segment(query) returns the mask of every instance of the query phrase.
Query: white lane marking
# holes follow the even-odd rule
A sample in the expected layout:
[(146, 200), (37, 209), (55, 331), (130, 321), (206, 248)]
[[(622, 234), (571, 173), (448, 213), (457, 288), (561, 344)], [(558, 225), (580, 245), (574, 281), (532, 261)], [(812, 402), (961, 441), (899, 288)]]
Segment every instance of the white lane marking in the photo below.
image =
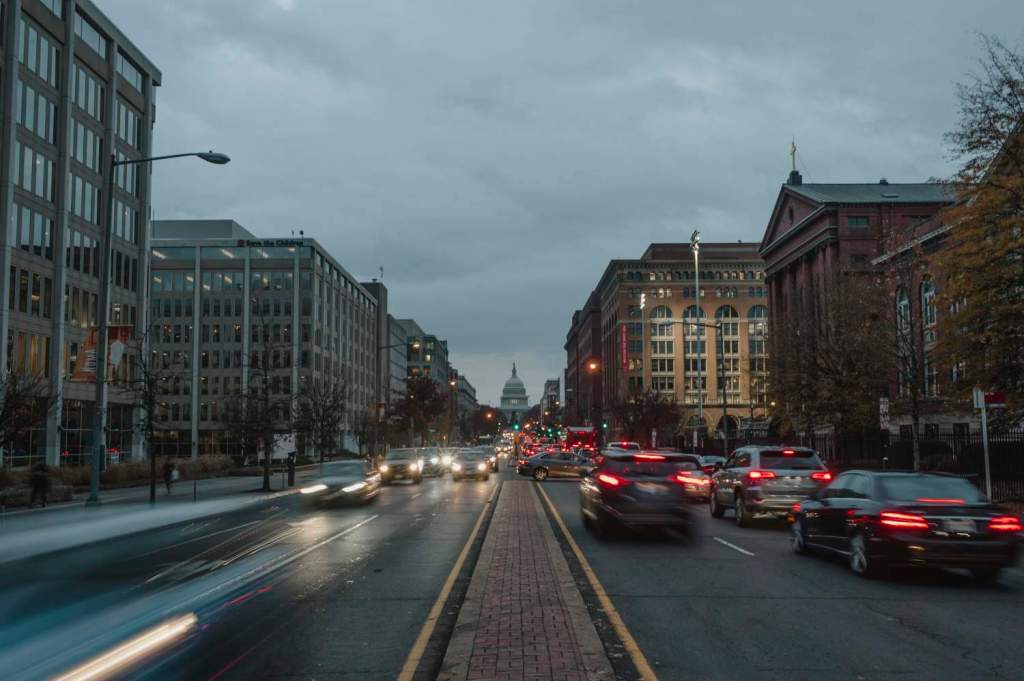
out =
[(751, 556), (755, 556), (754, 552), (749, 551), (727, 541), (714, 535), (713, 539), (721, 544), (733, 549), (745, 555)]

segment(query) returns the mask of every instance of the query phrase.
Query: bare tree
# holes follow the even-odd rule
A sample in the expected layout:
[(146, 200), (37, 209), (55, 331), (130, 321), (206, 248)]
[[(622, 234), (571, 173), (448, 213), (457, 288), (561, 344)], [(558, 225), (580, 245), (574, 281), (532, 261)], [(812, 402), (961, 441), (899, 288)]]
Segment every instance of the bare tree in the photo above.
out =
[(348, 407), (348, 387), (338, 378), (325, 378), (305, 382), (298, 393), (295, 418), (296, 432), (303, 434), (312, 440), (318, 451), (319, 463), (323, 465), (325, 453), (336, 449)]
[(0, 432), (0, 441), (7, 456), (8, 461), (12, 461), (17, 444), (21, 440), (33, 429), (37, 428), (43, 423), (56, 401), (56, 397), (49, 387), (49, 383), (44, 377), (18, 372), (1, 372), (0, 377)]
[(414, 435), (419, 434), (421, 443), (425, 440), (427, 434), (430, 430), (446, 412), (449, 396), (440, 390), (437, 384), (429, 376), (421, 375), (407, 377), (406, 384), (406, 392), (400, 399), (393, 402), (392, 407), (395, 414), (405, 420), (410, 432), (410, 446), (415, 446)]
[(374, 434), (374, 430), (376, 426), (373, 419), (369, 413), (365, 411), (361, 411), (355, 415), (352, 424), (352, 431), (357, 443), (359, 456), (363, 456), (363, 447), (369, 443)]
[(612, 411), (617, 422), (621, 424), (622, 434), (625, 438), (639, 442), (643, 446), (651, 446), (652, 431), (656, 430), (669, 438), (674, 436), (682, 419), (683, 411), (673, 398), (669, 398), (663, 394), (649, 390), (613, 402)]

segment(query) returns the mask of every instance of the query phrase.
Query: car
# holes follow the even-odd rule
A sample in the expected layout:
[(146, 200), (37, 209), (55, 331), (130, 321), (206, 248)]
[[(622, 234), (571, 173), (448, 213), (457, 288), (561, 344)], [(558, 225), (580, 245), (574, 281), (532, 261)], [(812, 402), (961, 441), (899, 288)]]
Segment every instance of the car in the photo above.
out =
[(678, 452), (668, 452), (659, 449), (658, 452), (671, 454), (676, 464), (678, 474), (676, 479), (682, 486), (687, 498), (692, 501), (703, 503), (709, 501), (711, 485), (711, 476), (702, 469), (699, 456)]
[(573, 452), (564, 452), (557, 448), (553, 451), (547, 452), (532, 457), (520, 459), (517, 463), (517, 474), (532, 477), (536, 480), (541, 481), (551, 477), (569, 477), (578, 478), (585, 475), (596, 467), (590, 458)]
[(615, 529), (630, 528), (671, 528), (689, 534), (692, 527), (692, 519), (683, 480), (689, 471), (680, 471), (680, 465), (691, 463), (691, 457), (652, 451), (608, 451), (600, 466), (589, 473), (581, 482), (579, 496), (582, 519), (586, 528), (598, 535), (606, 535)]
[(900, 566), (921, 567), (968, 568), (979, 581), (996, 581), (1002, 569), (1016, 562), (1022, 524), (1020, 516), (1008, 514), (989, 502), (983, 493), (965, 479), (945, 474), (850, 470), (840, 473), (827, 487), (793, 506), (791, 522), (791, 541), (794, 552), (802, 554), (818, 549), (846, 556), (852, 572), (867, 578), (885, 575), (890, 568)]
[(298, 490), (302, 495), (315, 505), (370, 503), (378, 496), (381, 486), (381, 475), (372, 469), (369, 463), (361, 460), (348, 460), (329, 464), (330, 474)]
[(437, 447), (426, 447), (418, 449), (419, 459), (423, 462), (422, 475), (437, 476), (446, 474), (450, 463), (450, 456), (448, 459), (448, 464), (445, 463), (441, 449)]
[(736, 525), (747, 528), (757, 517), (787, 518), (793, 505), (831, 482), (832, 475), (823, 464), (814, 450), (804, 447), (746, 446), (734, 451), (712, 477), (709, 500), (710, 515), (721, 519), (726, 509), (734, 508)]
[(642, 449), (639, 443), (630, 441), (619, 441), (606, 444), (606, 449), (624, 450), (631, 451), (638, 451)]
[(715, 455), (699, 455), (699, 457), (701, 468), (706, 474), (711, 475), (717, 470), (723, 466), (727, 457)]
[(383, 485), (389, 485), (396, 480), (401, 479), (410, 480), (414, 485), (422, 482), (423, 473), (419, 450), (414, 448), (397, 448), (387, 452), (382, 463), (379, 468)]
[(474, 478), (485, 481), (489, 479), (490, 473), (490, 463), (486, 455), (477, 449), (462, 449), (455, 454), (451, 467), (452, 481), (458, 481), (467, 478)]
[(498, 455), (493, 446), (483, 445), (475, 448), (484, 455), (489, 463), (491, 472), (498, 472)]

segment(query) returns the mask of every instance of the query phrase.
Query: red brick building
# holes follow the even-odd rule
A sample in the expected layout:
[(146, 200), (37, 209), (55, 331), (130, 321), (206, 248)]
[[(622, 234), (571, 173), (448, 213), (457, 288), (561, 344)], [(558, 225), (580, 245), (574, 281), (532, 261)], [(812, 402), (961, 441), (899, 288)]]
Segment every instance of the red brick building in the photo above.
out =
[(567, 363), (565, 375), (565, 422), (570, 425), (599, 425), (603, 408), (601, 384), (602, 351), (600, 343), (600, 306), (592, 292), (583, 308), (574, 312), (564, 348), (567, 354)]

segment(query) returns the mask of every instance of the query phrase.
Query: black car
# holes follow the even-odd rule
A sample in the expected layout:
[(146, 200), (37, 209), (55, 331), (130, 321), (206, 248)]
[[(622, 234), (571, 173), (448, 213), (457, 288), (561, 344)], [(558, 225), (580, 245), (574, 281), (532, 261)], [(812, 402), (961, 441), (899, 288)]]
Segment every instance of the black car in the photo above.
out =
[(692, 456), (667, 453), (623, 450), (609, 451), (605, 455), (600, 466), (591, 472), (580, 485), (580, 504), (584, 526), (598, 534), (606, 534), (615, 528), (674, 528), (688, 532), (691, 525), (688, 501), (683, 479), (691, 472), (680, 468), (693, 467)]
[(800, 447), (786, 447), (746, 446), (736, 450), (712, 477), (709, 504), (711, 516), (721, 518), (727, 508), (735, 509), (735, 521), (738, 526), (747, 527), (757, 517), (787, 518), (793, 504), (802, 500), (831, 481), (832, 476), (812, 449)]
[(883, 576), (892, 566), (921, 566), (967, 568), (981, 581), (996, 580), (1002, 568), (1015, 563), (1022, 526), (1020, 517), (1003, 513), (968, 481), (954, 476), (939, 474), (857, 471), (846, 471), (813, 497), (794, 506), (792, 514), (792, 547), (797, 554), (819, 549), (845, 555), (853, 572), (865, 577)]
[(307, 499), (317, 505), (361, 503), (368, 503), (374, 500), (380, 491), (381, 477), (366, 461), (342, 461), (329, 464), (330, 474), (307, 486), (298, 490)]
[(467, 478), (474, 478), (480, 480), (488, 480), (490, 475), (491, 467), (489, 459), (486, 454), (475, 448), (457, 450), (455, 454), (451, 465), (452, 481), (457, 481)]
[(419, 450), (411, 448), (391, 449), (385, 456), (379, 468), (383, 484), (388, 485), (399, 479), (406, 479), (415, 484), (422, 482), (423, 473)]

